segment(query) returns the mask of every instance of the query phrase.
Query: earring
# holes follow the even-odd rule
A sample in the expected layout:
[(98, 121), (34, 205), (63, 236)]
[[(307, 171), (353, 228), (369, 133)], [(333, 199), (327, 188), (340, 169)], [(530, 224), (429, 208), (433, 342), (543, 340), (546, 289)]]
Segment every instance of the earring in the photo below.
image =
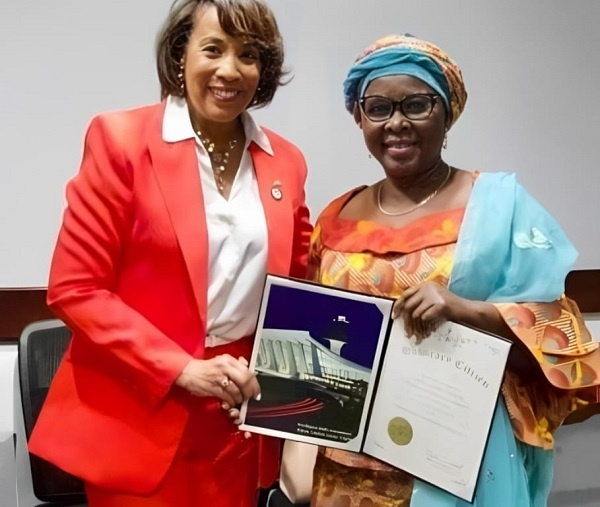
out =
[(253, 97), (249, 107), (255, 106), (259, 101), (259, 97), (261, 93), (262, 89), (261, 86), (258, 86)]
[(185, 95), (185, 89), (184, 70), (184, 66), (183, 62), (180, 62), (180, 71), (177, 75), (177, 77), (179, 81), (181, 93), (181, 97)]
[(448, 148), (447, 147), (447, 130), (444, 136), (442, 147), (444, 149)]

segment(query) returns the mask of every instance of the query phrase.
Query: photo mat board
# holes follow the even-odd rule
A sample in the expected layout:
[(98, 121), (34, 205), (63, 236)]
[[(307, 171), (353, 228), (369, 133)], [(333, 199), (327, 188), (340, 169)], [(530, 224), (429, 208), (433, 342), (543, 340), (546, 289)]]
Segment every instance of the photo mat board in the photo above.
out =
[(241, 407), (242, 429), (284, 438), (293, 438), (317, 445), (322, 445), (354, 451), (360, 451), (379, 364), (389, 324), (393, 300), (319, 285), (304, 281), (268, 275), (265, 284), (250, 368), (256, 371), (261, 387), (261, 402), (250, 400)]

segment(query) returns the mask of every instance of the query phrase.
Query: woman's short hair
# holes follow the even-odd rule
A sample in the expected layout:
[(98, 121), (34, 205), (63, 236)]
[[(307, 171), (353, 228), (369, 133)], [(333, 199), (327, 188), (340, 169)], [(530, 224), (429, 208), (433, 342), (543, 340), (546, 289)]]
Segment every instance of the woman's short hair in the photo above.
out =
[(183, 96), (180, 76), (182, 59), (190, 36), (194, 27), (195, 14), (199, 8), (213, 5), (216, 9), (222, 29), (229, 35), (249, 40), (257, 46), (260, 54), (261, 72), (258, 87), (249, 107), (261, 107), (270, 103), (278, 87), (286, 83), (283, 79), (287, 73), (283, 66), (284, 54), (282, 38), (273, 11), (261, 0), (175, 0), (163, 25), (157, 36), (156, 51), (157, 68), (161, 89), (161, 100), (168, 95)]

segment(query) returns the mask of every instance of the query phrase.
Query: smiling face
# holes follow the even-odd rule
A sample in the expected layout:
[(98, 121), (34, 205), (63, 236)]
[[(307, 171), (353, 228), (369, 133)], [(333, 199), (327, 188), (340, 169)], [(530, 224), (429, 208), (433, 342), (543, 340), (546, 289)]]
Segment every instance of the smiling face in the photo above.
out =
[(249, 42), (231, 36), (224, 32), (219, 22), (217, 11), (214, 6), (201, 7), (196, 13), (193, 31), (190, 35), (183, 58), (186, 96), (190, 112), (196, 128), (207, 131), (213, 130), (216, 124), (232, 123), (249, 106), (257, 90), (261, 68), (258, 48)]
[[(362, 130), (366, 145), (373, 156), (381, 165), (389, 178), (411, 179), (418, 178), (438, 163), (447, 126), (445, 109), (442, 100), (438, 98), (430, 116), (423, 120), (408, 120), (397, 107), (390, 119), (379, 122), (370, 121), (358, 106), (355, 111), (355, 119)], [(365, 91), (364, 96), (378, 95), (399, 101), (412, 94), (430, 94), (436, 91), (415, 77), (404, 75), (391, 75), (378, 78), (371, 82)]]

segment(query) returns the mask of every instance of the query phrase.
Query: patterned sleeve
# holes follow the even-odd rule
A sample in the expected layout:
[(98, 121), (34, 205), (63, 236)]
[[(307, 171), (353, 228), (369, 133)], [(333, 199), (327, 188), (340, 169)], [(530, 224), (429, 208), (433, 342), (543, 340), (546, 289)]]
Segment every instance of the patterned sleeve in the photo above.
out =
[(542, 375), (535, 376), (526, 381), (513, 372), (507, 371), (503, 388), (503, 393), (516, 435), (521, 440), (529, 444), (548, 449), (554, 446), (553, 432), (568, 418), (574, 420), (600, 412), (600, 343), (594, 340), (587, 328), (575, 302), (564, 296), (558, 300), (548, 303), (503, 303), (495, 305), (513, 332), (528, 349), (539, 364)]
[(307, 272), (307, 280), (320, 281), (320, 271), (322, 252), (323, 247), (320, 236), (321, 227), (319, 221), (317, 221), (310, 239)]

